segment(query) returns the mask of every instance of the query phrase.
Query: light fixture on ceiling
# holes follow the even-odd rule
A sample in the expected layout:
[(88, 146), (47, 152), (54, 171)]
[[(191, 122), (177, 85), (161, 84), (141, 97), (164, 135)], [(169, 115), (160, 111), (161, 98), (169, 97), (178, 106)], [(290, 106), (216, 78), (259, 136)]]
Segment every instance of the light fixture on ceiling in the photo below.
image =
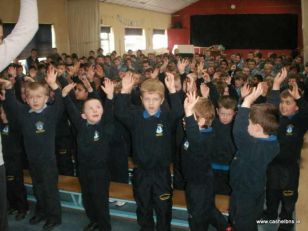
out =
[(236, 5), (235, 4), (231, 4), (230, 8), (233, 10), (236, 9)]

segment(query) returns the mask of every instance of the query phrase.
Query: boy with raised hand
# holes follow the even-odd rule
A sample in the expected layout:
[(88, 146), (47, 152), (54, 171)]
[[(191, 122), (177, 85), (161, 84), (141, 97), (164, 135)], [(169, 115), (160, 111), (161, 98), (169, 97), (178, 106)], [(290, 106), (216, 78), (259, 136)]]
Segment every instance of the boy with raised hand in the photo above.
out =
[(274, 81), (273, 88), (274, 95), (276, 98), (275, 102), (279, 104), (280, 117), (278, 133), (278, 138), (280, 146), (280, 152), (270, 164), (268, 169), (267, 180), (266, 201), (267, 209), (264, 214), (263, 219), (274, 220), (278, 218), (278, 212), (280, 201), (281, 203), (281, 208), (279, 216), (280, 220), (288, 220), (293, 222), (279, 224), (279, 230), (284, 231), (293, 230), (295, 222), (293, 219), (293, 215), (298, 195), (298, 190), (300, 167), (300, 157), (304, 136), (308, 128), (307, 122), (308, 116), (308, 104), (300, 94), (296, 83), (292, 83), (292, 90), (286, 89), (279, 94), (280, 85), (285, 79), (287, 75), (286, 70), (283, 70), (282, 73), (277, 75)]
[(132, 179), (134, 196), (137, 204), (137, 219), (142, 230), (155, 230), (153, 215), (153, 208), (155, 211), (157, 219), (156, 230), (163, 231), (169, 231), (171, 222), (172, 194), (170, 169), (171, 157), (171, 145), (172, 141), (171, 132), (175, 125), (182, 115), (182, 107), (180, 99), (175, 89), (174, 76), (168, 72), (165, 80), (165, 84), (169, 92), (171, 107), (170, 111), (161, 106), (164, 100), (165, 90), (163, 83), (158, 80), (150, 79), (143, 82), (140, 89), (143, 107), (134, 108), (130, 107), (130, 93), (134, 85), (134, 81), (131, 73), (127, 73), (122, 80), (122, 87), (121, 94), (116, 98), (115, 105), (115, 115), (130, 131), (132, 135), (133, 159), (135, 166)]
[[(56, 82), (57, 76), (54, 67), (50, 66), (45, 80), (48, 85), (35, 82), (28, 84), (26, 88), (26, 97), (27, 105), (24, 105), (17, 101), (12, 89), (12, 84), (8, 81), (0, 79), (0, 83), (4, 84), (6, 90), (4, 105), (4, 109), (9, 113), (15, 113), (20, 121), (21, 128), (24, 139), (25, 150), (28, 158), (30, 173), (32, 178), (34, 195), (37, 201), (34, 216), (29, 220), (30, 224), (36, 224), (43, 220), (47, 220), (43, 228), (45, 230), (51, 230), (61, 223), (61, 208), (57, 185), (58, 181), (58, 174), (55, 153), (55, 133), (57, 121), (62, 112), (63, 108), (61, 93)], [(53, 103), (47, 103), (49, 99), (49, 86), (54, 92), (54, 99)]]
[(74, 88), (76, 84), (72, 83), (66, 86), (62, 91), (66, 108), (74, 126), (77, 131), (77, 154), (79, 162), (78, 168), (79, 172), (79, 179), (81, 188), (83, 203), (85, 210), (90, 222), (84, 229), (84, 231), (88, 231), (98, 229), (104, 231), (110, 231), (111, 229), (109, 210), (109, 203), (108, 199), (109, 195), (109, 176), (108, 157), (110, 153), (110, 142), (112, 138), (113, 130), (112, 124), (113, 116), (112, 110), (113, 106), (113, 99), (114, 85), (109, 79), (105, 79), (105, 85), (101, 87), (107, 96), (104, 109), (100, 100), (94, 98), (86, 100), (83, 105), (82, 114), (68, 95), (70, 91)]
[(278, 111), (274, 105), (266, 103), (262, 104), (252, 105), (255, 100), (262, 94), (262, 82), (257, 87), (253, 89), (251, 94), (245, 97), (243, 104), (239, 109), (234, 124), (233, 132), (234, 136), (234, 140), (238, 150), (235, 155), (231, 164), (230, 175), (230, 184), (232, 189), (230, 205), (230, 215), (233, 226), (236, 231), (257, 231), (257, 225), (256, 220), (261, 216), (264, 200), (266, 172), (268, 165), (279, 152), (279, 144), (277, 138), (274, 134), (278, 128)]
[(196, 92), (189, 92), (184, 102), (185, 118), (185, 128), (186, 138), (183, 144), (181, 153), (182, 161), (182, 168), (185, 181), (185, 190), (187, 206), (189, 216), (188, 220), (191, 231), (208, 230), (210, 223), (218, 230), (223, 231), (227, 229), (227, 222), (221, 213), (215, 208), (214, 193), (214, 176), (211, 167), (210, 157), (213, 151), (213, 142), (215, 138), (213, 129), (211, 125), (215, 115), (214, 105), (208, 99), (196, 97)]

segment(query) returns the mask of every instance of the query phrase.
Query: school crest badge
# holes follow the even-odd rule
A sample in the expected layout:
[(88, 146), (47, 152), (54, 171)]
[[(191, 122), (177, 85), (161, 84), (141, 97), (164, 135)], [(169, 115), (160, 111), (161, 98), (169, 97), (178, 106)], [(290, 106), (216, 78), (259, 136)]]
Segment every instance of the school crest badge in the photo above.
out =
[(163, 124), (157, 124), (156, 132), (156, 136), (163, 136)]
[(291, 124), (287, 126), (286, 129), (286, 135), (288, 136), (292, 136), (293, 134), (294, 128), (295, 127)]
[(186, 140), (183, 145), (184, 150), (187, 151), (189, 147), (189, 142)]
[(8, 135), (9, 131), (9, 127), (7, 124), (2, 130), (2, 135)]
[(94, 134), (93, 140), (96, 141), (98, 141), (100, 139), (100, 135), (98, 131), (95, 131)]
[(36, 132), (37, 134), (42, 133), (46, 132), (45, 131), (44, 127), (44, 123), (40, 121), (39, 120), (36, 124), (35, 122)]

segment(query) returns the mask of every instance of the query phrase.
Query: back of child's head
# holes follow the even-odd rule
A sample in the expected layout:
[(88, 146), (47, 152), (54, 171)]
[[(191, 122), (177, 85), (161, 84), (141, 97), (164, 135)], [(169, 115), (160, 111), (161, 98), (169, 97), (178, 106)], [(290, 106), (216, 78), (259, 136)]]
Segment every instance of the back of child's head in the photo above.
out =
[(155, 93), (159, 94), (162, 98), (164, 98), (165, 88), (162, 82), (158, 80), (154, 79), (146, 79), (141, 85), (140, 91), (142, 96), (146, 93)]
[(254, 104), (251, 108), (249, 116), (249, 118), (253, 124), (259, 124), (263, 129), (264, 134), (270, 135), (275, 133), (277, 130), (279, 126), (279, 121), (278, 123), (279, 116), (279, 112), (277, 108), (277, 107), (272, 104), (267, 103), (263, 103), (261, 104)]
[(37, 91), (41, 89), (43, 89), (45, 95), (48, 96), (49, 96), (50, 92), (50, 90), (47, 84), (38, 82), (30, 82), (26, 84), (25, 85), (25, 89), (26, 97), (30, 91), (32, 92)]
[(197, 102), (193, 109), (195, 116), (196, 114), (197, 119), (200, 118), (206, 119), (205, 120), (205, 124), (206, 126), (210, 126), (211, 125), (215, 115), (215, 111), (214, 106), (210, 100), (206, 98), (200, 97)]
[(218, 108), (232, 109), (232, 110), (236, 111), (237, 107), (237, 102), (235, 98), (231, 96), (221, 96), (218, 101)]

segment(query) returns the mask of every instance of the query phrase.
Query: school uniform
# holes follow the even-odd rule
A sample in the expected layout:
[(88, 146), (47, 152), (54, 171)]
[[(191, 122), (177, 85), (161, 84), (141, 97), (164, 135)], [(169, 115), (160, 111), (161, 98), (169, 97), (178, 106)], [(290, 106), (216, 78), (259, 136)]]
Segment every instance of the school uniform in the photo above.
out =
[(28, 210), (27, 194), (26, 190), (24, 186), (23, 169), (22, 148), (22, 141), (20, 132), (15, 130), (17, 128), (8, 124), (1, 124), (0, 126), (1, 130), (2, 144), (3, 157), (5, 162), (7, 181), (7, 198), (9, 202), (9, 208), (16, 210), (20, 213), (26, 213)]
[(227, 222), (215, 206), (214, 183), (214, 176), (211, 167), (210, 156), (213, 151), (213, 145), (215, 137), (212, 127), (200, 129), (193, 115), (185, 118), (186, 124), (185, 126), (186, 138), (182, 146), (182, 150), (181, 154), (182, 160), (181, 164), (185, 182), (185, 192), (187, 205), (189, 226), (192, 231), (197, 231), (208, 230), (210, 223), (219, 231), (224, 231), (227, 226)]
[[(267, 209), (265, 213), (265, 218), (270, 219), (277, 219), (278, 215), (278, 208), (281, 201), (281, 210), (279, 216), (280, 219), (293, 220), (293, 214), (298, 196), (298, 190), (300, 167), (300, 157), (304, 136), (308, 128), (307, 122), (308, 116), (308, 105), (302, 97), (296, 102), (299, 108), (298, 112), (293, 115), (288, 117), (284, 116), (280, 116), (280, 125), (278, 131), (278, 138), (280, 145), (280, 151), (276, 158), (271, 163), (268, 170), (267, 179), (266, 201)], [(292, 230), (295, 224), (280, 224), (280, 230)]]
[(166, 231), (170, 230), (172, 202), (172, 193), (170, 167), (172, 152), (171, 144), (172, 140), (171, 133), (177, 121), (182, 116), (182, 108), (180, 100), (177, 94), (169, 94), (171, 104), (171, 108), (169, 111), (162, 107), (155, 115), (151, 116), (143, 108), (134, 108), (130, 107), (130, 94), (121, 94), (117, 96), (115, 103), (115, 116), (130, 130), (132, 137), (133, 161), (136, 167), (133, 172), (133, 180), (132, 178), (134, 198), (137, 204), (137, 220), (142, 230), (154, 230), (153, 209), (155, 210), (157, 220), (156, 229), (162, 231)]
[(232, 190), (230, 202), (230, 215), (233, 226), (236, 231), (257, 231), (257, 225), (256, 220), (260, 218), (263, 208), (266, 179), (266, 172), (268, 165), (279, 152), (279, 144), (276, 136), (272, 135), (267, 138), (255, 138), (249, 135), (247, 130), (248, 126), (248, 121), (250, 109), (246, 108), (240, 107), (234, 123), (234, 127), (233, 132), (235, 144), (238, 149), (231, 163), (230, 176), (230, 183)]
[(49, 105), (46, 104), (40, 111), (32, 111), (29, 106), (20, 104), (16, 99), (12, 90), (6, 90), (6, 99), (4, 102), (4, 109), (10, 113), (16, 113), (21, 129), (23, 135), (25, 150), (28, 158), (30, 174), (32, 178), (34, 195), (37, 201), (35, 209), (35, 217), (42, 219), (47, 219), (47, 222), (61, 224), (61, 208), (57, 185), (58, 183), (58, 174), (55, 153), (55, 143), (56, 127), (59, 115), (62, 113), (63, 107), (61, 93), (58, 88), (55, 92), (55, 100)]
[(230, 165), (236, 151), (236, 148), (234, 143), (232, 131), (233, 127), (233, 121), (228, 124), (222, 124), (219, 119), (220, 118), (215, 118), (212, 125), (215, 132), (215, 138), (213, 141), (213, 152), (211, 152), (211, 165), (214, 175), (215, 181), (215, 193), (218, 194), (231, 195), (231, 188), (229, 183)]
[[(2, 147), (0, 149), (0, 189), (1, 187), (0, 194), (0, 230), (7, 231), (8, 229), (7, 209), (7, 200), (6, 179), (5, 168), (3, 160)], [(0, 135), (0, 139), (1, 141), (1, 137)]]
[(112, 101), (106, 100), (104, 116), (97, 124), (91, 124), (82, 118), (78, 109), (70, 98), (70, 96), (66, 96), (64, 99), (65, 105), (74, 126), (77, 132), (77, 149), (79, 177), (84, 208), (88, 217), (92, 223), (98, 223), (99, 230), (109, 231), (111, 228), (109, 210), (109, 179), (110, 177), (108, 163), (108, 157), (110, 153), (110, 144), (113, 134), (112, 119), (112, 115), (110, 115), (110, 108), (112, 111)]

